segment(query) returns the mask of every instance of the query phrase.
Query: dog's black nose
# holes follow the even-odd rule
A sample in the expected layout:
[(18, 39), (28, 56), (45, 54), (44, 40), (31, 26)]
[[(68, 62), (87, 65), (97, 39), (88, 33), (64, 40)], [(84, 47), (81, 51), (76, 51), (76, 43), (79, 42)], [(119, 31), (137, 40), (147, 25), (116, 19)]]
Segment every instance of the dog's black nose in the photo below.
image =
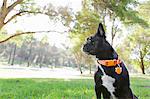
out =
[(84, 46), (86, 45), (83, 46), (83, 51), (86, 52), (87, 50), (88, 49)]

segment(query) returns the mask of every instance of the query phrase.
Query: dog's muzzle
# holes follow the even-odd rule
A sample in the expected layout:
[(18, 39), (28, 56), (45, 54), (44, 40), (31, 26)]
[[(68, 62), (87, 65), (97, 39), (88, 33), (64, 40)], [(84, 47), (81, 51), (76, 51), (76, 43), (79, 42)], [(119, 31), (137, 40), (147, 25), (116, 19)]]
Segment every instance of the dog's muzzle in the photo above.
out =
[(82, 51), (87, 52), (87, 49), (84, 44), (83, 49), (84, 50)]

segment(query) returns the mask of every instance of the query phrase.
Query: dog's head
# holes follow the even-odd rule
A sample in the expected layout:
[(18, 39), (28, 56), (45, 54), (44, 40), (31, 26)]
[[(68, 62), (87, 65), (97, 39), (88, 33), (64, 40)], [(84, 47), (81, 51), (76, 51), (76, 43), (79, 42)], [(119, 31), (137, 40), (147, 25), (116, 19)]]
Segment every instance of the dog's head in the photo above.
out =
[(88, 37), (86, 42), (83, 47), (83, 51), (87, 53), (87, 54), (99, 56), (99, 55), (103, 55), (104, 56), (103, 54), (107, 53), (112, 52), (113, 48), (112, 47), (106, 40), (105, 32), (102, 24), (100, 23), (98, 27), (97, 33), (95, 35)]

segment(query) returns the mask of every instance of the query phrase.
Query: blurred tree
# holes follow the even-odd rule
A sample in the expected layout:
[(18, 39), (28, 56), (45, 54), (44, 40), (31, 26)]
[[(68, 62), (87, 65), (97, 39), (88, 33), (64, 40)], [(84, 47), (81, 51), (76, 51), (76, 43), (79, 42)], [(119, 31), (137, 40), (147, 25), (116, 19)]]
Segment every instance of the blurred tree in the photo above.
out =
[(85, 55), (84, 58), (85, 63), (84, 61), (85, 65), (86, 64), (89, 69), (89, 74), (92, 74), (92, 67), (96, 65), (92, 65), (94, 64), (94, 61), (92, 57), (88, 55)]
[[(74, 16), (72, 20), (74, 22), (74, 26), (71, 32), (74, 35), (80, 35), (84, 34), (85, 36), (83, 37), (85, 38), (89, 35), (90, 35), (95, 32), (96, 29), (100, 19), (106, 27), (105, 22), (106, 18), (104, 17), (110, 17), (110, 18), (112, 21), (112, 31), (111, 29), (112, 42), (113, 44), (113, 40), (116, 35), (116, 34), (120, 29), (114, 24), (116, 20), (119, 20), (124, 22), (122, 23), (128, 24), (139, 23), (140, 25), (147, 26), (147, 24), (143, 19), (139, 18), (137, 11), (135, 11), (128, 6), (129, 5), (135, 6), (137, 3), (137, 2), (133, 0), (119, 1), (115, 2), (114, 0), (107, 1), (103, 0), (101, 1), (95, 0), (89, 1), (91, 0), (84, 0), (82, 3), (83, 7), (82, 10), (75, 15), (75, 19)], [(86, 32), (88, 35), (85, 34)], [(85, 40), (82, 38), (81, 38), (81, 39)]]
[(150, 30), (149, 29), (147, 30), (139, 27), (135, 32), (134, 34), (133, 34), (129, 37), (132, 50), (134, 57), (138, 60), (140, 67), (140, 68), (142, 72), (142, 74), (145, 74), (145, 66), (144, 62), (145, 62), (149, 60), (150, 60), (147, 56), (150, 56), (150, 32), (149, 34)]
[[(92, 11), (86, 7), (83, 7), (81, 12), (78, 12), (75, 17), (76, 17), (76, 21), (73, 22), (75, 22), (74, 25), (73, 29), (71, 31), (70, 35), (73, 46), (74, 44), (73, 48), (73, 52), (76, 58), (75, 57), (78, 66), (81, 73), (84, 72), (81, 70), (81, 66), (84, 65), (82, 64), (87, 65), (85, 64), (90, 62), (90, 60), (87, 60), (87, 59), (83, 53), (82, 54), (82, 49), (81, 49), (83, 44), (85, 40), (85, 38), (86, 38), (90, 35), (95, 33), (98, 25), (99, 23), (99, 18), (98, 14), (94, 11)], [(91, 66), (90, 63), (89, 66)], [(90, 57), (89, 59), (91, 59)]]
[[(144, 26), (147, 26), (147, 23), (142, 19), (138, 16), (138, 12), (135, 10), (133, 9), (139, 4), (138, 0), (123, 0), (125, 1), (121, 0), (100, 0), (102, 1), (96, 0), (92, 0), (91, 2), (95, 10), (97, 10), (100, 14), (100, 16), (104, 17), (108, 15), (110, 17), (113, 19), (116, 17), (117, 17), (126, 24), (130, 24), (128, 23), (132, 24), (137, 23)], [(105, 19), (103, 18), (101, 18), (101, 20), (104, 24), (105, 23)], [(86, 1), (90, 1), (88, 0), (83, 0)]]
[[(1, 47), (0, 52), (0, 56), (6, 55), (7, 49), (6, 51), (7, 47), (7, 44), (5, 43), (3, 44), (1, 44), (2, 49)], [(7, 35), (7, 31), (2, 29), (0, 32), (0, 39), (2, 39), (6, 37)]]
[[(145, 65), (147, 64), (145, 63), (149, 63), (150, 59), (149, 55), (150, 57), (150, 28), (139, 27), (135, 29), (135, 34), (133, 34), (134, 39), (130, 39), (134, 42), (136, 42), (136, 44), (134, 43), (132, 44), (136, 46), (137, 47), (134, 47), (138, 49), (134, 50), (137, 55), (138, 62), (140, 66), (140, 68), (143, 74), (145, 74), (145, 68), (150, 66), (148, 65), (150, 64)], [(149, 11), (150, 7), (150, 1), (147, 1), (145, 2), (141, 5), (140, 5), (138, 9), (140, 17), (146, 21), (147, 21), (147, 22), (149, 25), (150, 27), (150, 9)]]
[(46, 53), (42, 52), (44, 51), (47, 52), (47, 50), (46, 46), (49, 45), (48, 41), (48, 37), (46, 35), (41, 39), (40, 44), (41, 49), (39, 53), (39, 59), (40, 57), (39, 63), (40, 69), (42, 67), (43, 63), (46, 58)]
[(27, 35), (23, 38), (25, 43), (27, 43), (28, 47), (27, 48), (27, 52), (28, 54), (26, 58), (27, 60), (27, 67), (29, 67), (31, 62), (31, 58), (30, 58), (32, 54), (32, 48), (34, 40), (34, 38), (32, 34), (28, 35)]
[[(69, 20), (70, 26), (73, 24), (73, 27), (71, 27), (71, 31), (70, 36), (74, 45), (73, 49), (76, 50), (72, 52), (79, 58), (77, 58), (80, 62), (81, 63), (83, 56), (81, 51), (82, 45), (87, 37), (90, 35), (94, 34), (96, 31), (100, 20), (103, 23), (106, 30), (107, 32), (107, 29), (111, 29), (111, 43), (113, 46), (113, 42), (115, 37), (120, 30), (121, 32), (121, 28), (118, 27), (118, 24), (115, 24), (119, 21), (123, 24), (127, 25), (138, 24), (142, 26), (142, 27), (146, 27), (148, 26), (147, 21), (140, 17), (138, 13), (134, 8), (135, 7), (139, 4), (136, 0), (129, 0), (123, 1), (117, 0), (119, 1), (113, 0), (101, 0), (103, 1), (95, 0), (83, 0), (82, 3), (82, 7), (81, 11), (80, 11), (73, 16), (74, 15), (70, 13), (68, 16), (70, 15), (72, 19), (72, 21)], [(106, 20), (108, 20), (107, 16), (108, 18), (109, 16), (109, 22), (111, 25), (111, 27), (106, 27)], [(66, 19), (65, 21), (67, 21)], [(79, 68), (80, 70), (80, 67)]]
[[(9, 58), (8, 63), (11, 61), (11, 63), (9, 64), (14, 65), (14, 61), (16, 56), (16, 51), (19, 46), (20, 48), (23, 42), (22, 36), (17, 36), (19, 37), (16, 37), (10, 40), (10, 43), (12, 43), (11, 47), (12, 45)], [(21, 31), (16, 31), (19, 32)]]
[[(14, 20), (17, 18), (15, 17), (19, 17), (24, 15), (28, 15), (32, 13), (33, 14), (38, 13), (40, 12), (38, 7), (35, 5), (34, 0), (5, 0), (1, 1), (2, 3), (2, 5), (0, 5), (0, 30), (6, 25), (10, 22), (12, 21), (16, 22)], [(17, 33), (13, 35), (8, 37), (9, 38), (4, 37), (7, 38), (1, 41), (0, 42), (1, 43), (2, 43), (16, 36), (20, 35), (18, 32)], [(28, 32), (24, 33), (21, 34), (27, 34)]]
[(33, 0), (3, 0), (2, 3), (2, 5), (0, 7), (0, 30), (2, 29), (4, 25), (5, 25), (17, 17), (20, 16), (31, 13), (36, 13), (39, 9), (36, 5), (35, 7), (35, 2), (34, 4)]
[[(65, 11), (65, 10), (62, 9), (64, 8), (59, 8), (59, 11), (58, 9), (56, 10), (52, 4), (47, 5), (43, 7), (41, 7), (37, 5), (36, 4), (34, 0), (3, 0), (2, 2), (1, 0), (2, 5), (0, 5), (0, 30), (6, 25), (10, 22), (17, 22), (17, 17), (21, 17), (25, 15), (29, 15), (33, 14), (31, 15), (41, 14), (46, 15), (50, 17), (50, 19), (58, 19), (64, 15), (68, 14), (64, 12)], [(0, 43), (2, 43), (9, 40), (10, 39), (16, 36), (18, 36), (24, 34), (42, 33), (45, 32), (59, 32), (61, 31), (48, 30), (50, 31), (32, 31), (32, 30), (29, 32), (23, 32), (17, 33), (10, 35), (4, 39), (0, 39)], [(63, 12), (65, 13), (63, 13), (64, 14), (60, 13)], [(64, 33), (64, 32), (60, 32), (62, 33)]]
[[(147, 22), (143, 20), (143, 19), (138, 16), (138, 12), (135, 10), (134, 9), (139, 3), (135, 0), (129, 0), (123, 1), (117, 0), (100, 0), (102, 1), (96, 0), (83, 0), (82, 3), (82, 10), (80, 11), (74, 16), (74, 14), (68, 12), (66, 16), (68, 16), (67, 18), (69, 18), (69, 22), (67, 19), (64, 21), (69, 24), (68, 26), (72, 27), (72, 25), (74, 25), (73, 28), (71, 28), (71, 34), (72, 33), (76, 32), (76, 35), (80, 35), (81, 33), (85, 33), (87, 30), (90, 35), (90, 34), (94, 33), (96, 29), (95, 30), (95, 25), (96, 27), (99, 21), (101, 21), (104, 25), (107, 32), (107, 29), (111, 29), (111, 43), (113, 46), (114, 39), (116, 35), (117, 37), (117, 33), (121, 31), (121, 28), (119, 28), (118, 23), (119, 21), (123, 23), (124, 24), (128, 24), (126, 25), (133, 24), (139, 24), (144, 27), (148, 26)], [(109, 20), (109, 24), (112, 24), (107, 27), (106, 20)], [(84, 38), (88, 37), (87, 36), (86, 34)], [(92, 33), (89, 33), (90, 31), (88, 31), (89, 30), (91, 30), (91, 32)], [(89, 17), (90, 16), (92, 17)], [(109, 16), (109, 19), (108, 18)], [(72, 32), (73, 31), (75, 32)]]
[(82, 66), (83, 60), (83, 54), (82, 53), (78, 51), (79, 52), (73, 52), (76, 62), (78, 68), (81, 74), (83, 74)]
[[(145, 74), (145, 70), (147, 66), (148, 67), (150, 66), (146, 63), (149, 63), (150, 49), (150, 31), (149, 27), (143, 27), (138, 25), (134, 25), (136, 26), (132, 27), (132, 32), (134, 29), (134, 32), (129, 35), (124, 41), (125, 42), (121, 44), (119, 48), (118, 46), (118, 51), (121, 57), (126, 61), (127, 61), (128, 64), (135, 66), (137, 65), (139, 69), (139, 66), (143, 74)], [(149, 4), (150, 6), (150, 1), (146, 1), (148, 2), (145, 2), (139, 6), (137, 10), (139, 14), (140, 18), (141, 18), (146, 21), (147, 21), (148, 25), (150, 25), (150, 20), (149, 15), (150, 17), (150, 10), (149, 12), (150, 7)], [(122, 53), (123, 55), (120, 54)], [(134, 61), (131, 61), (132, 60)]]

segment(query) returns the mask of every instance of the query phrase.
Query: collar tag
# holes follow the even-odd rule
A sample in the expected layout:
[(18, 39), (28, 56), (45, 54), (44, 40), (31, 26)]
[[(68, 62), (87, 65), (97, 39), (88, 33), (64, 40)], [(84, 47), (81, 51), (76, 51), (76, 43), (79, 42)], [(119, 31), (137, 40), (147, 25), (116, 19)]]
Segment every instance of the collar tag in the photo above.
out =
[(117, 67), (116, 66), (115, 71), (117, 74), (121, 74), (122, 72), (122, 67)]

